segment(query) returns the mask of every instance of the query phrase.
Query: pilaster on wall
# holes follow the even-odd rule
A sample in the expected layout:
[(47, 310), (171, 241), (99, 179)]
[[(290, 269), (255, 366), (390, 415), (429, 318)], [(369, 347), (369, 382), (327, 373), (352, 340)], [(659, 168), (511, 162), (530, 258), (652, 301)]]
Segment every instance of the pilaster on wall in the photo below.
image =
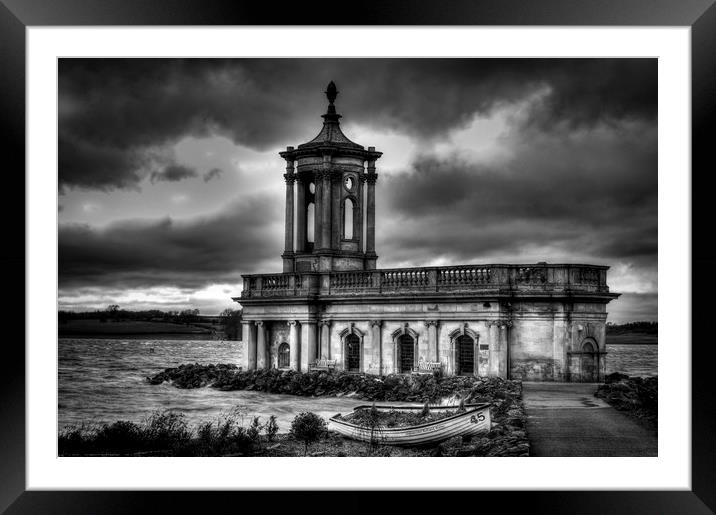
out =
[(569, 345), (569, 322), (563, 318), (555, 317), (553, 324), (553, 357), (554, 361), (553, 372), (553, 381), (565, 381), (567, 376), (568, 360), (567, 352)]
[(489, 366), (488, 375), (492, 377), (498, 377), (505, 378), (506, 368), (506, 362), (505, 349), (500, 346), (498, 335), (498, 328), (494, 323), (490, 322), (486, 324), (486, 336), (485, 341), (489, 346)]
[(256, 360), (256, 370), (263, 370), (268, 368), (268, 354), (266, 332), (266, 327), (263, 321), (256, 321)]
[(331, 320), (323, 320), (319, 322), (320, 332), (320, 345), (318, 351), (318, 357), (321, 359), (331, 359), (331, 344), (330, 340), (331, 324)]
[(373, 351), (374, 361), (377, 363), (379, 375), (383, 376), (385, 372), (383, 368), (383, 355), (382, 332), (382, 321), (378, 320), (374, 320), (370, 322), (371, 326), (371, 344)]
[(428, 320), (424, 322), (428, 332), (428, 352), (427, 361), (439, 362), (440, 358), (439, 354), (437, 334), (437, 328), (439, 324), (439, 320)]

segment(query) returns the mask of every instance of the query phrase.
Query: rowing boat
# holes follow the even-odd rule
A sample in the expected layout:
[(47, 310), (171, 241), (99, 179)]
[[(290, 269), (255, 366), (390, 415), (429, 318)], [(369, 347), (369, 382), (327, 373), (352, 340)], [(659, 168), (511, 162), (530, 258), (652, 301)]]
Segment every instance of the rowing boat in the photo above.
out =
[[(388, 427), (382, 426), (373, 428), (355, 424), (343, 419), (340, 414), (335, 415), (329, 419), (329, 429), (349, 438), (367, 442), (376, 441), (390, 445), (411, 446), (423, 445), (440, 442), (456, 436), (471, 436), (488, 432), (491, 427), (489, 404), (465, 404), (465, 410), (444, 418), (418, 425), (398, 427)], [(380, 412), (393, 410), (402, 411), (423, 410), (421, 406), (374, 406)], [(431, 406), (429, 410), (458, 410), (458, 406)], [(354, 412), (363, 409), (371, 409), (372, 405), (362, 405), (355, 408)]]

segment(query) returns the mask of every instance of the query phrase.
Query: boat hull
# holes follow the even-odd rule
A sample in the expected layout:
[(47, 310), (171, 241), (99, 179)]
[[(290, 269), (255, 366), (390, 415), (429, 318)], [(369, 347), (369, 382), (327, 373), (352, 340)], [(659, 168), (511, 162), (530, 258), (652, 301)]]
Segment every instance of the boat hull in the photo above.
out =
[[(391, 445), (408, 446), (417, 446), (435, 443), (457, 436), (471, 436), (488, 432), (491, 427), (489, 404), (465, 405), (465, 412), (421, 425), (392, 428), (384, 427), (376, 428), (372, 433), (370, 428), (356, 425), (339, 418), (340, 414), (334, 416), (329, 419), (329, 429), (349, 438), (367, 442), (372, 441)], [(392, 409), (402, 411), (423, 409), (422, 407), (394, 406), (381, 406), (376, 408), (381, 411)], [(430, 407), (431, 410), (448, 409), (456, 410), (457, 406)], [(355, 410), (372, 407), (365, 405), (356, 407)]]

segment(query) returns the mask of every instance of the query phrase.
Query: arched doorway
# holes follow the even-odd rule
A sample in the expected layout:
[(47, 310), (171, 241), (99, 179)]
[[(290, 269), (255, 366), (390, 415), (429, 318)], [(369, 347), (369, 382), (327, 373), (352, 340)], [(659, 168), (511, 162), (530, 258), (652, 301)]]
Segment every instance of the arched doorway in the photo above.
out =
[(360, 371), (360, 338), (355, 334), (349, 334), (346, 338), (346, 367), (347, 371), (358, 372)]
[(473, 338), (467, 335), (462, 335), (457, 338), (457, 360), (458, 364), (457, 371), (458, 375), (474, 375), (475, 370), (474, 357), (474, 342)]
[(290, 347), (288, 343), (283, 342), (279, 345), (278, 352), (278, 368), (290, 368)]
[(398, 345), (399, 353), (399, 372), (404, 373), (413, 371), (414, 366), (414, 360), (415, 356), (414, 351), (414, 340), (412, 336), (408, 334), (404, 334), (399, 337)]
[(586, 341), (582, 346), (581, 363), (581, 374), (583, 382), (598, 382), (598, 377), (597, 356), (594, 344), (590, 341)]

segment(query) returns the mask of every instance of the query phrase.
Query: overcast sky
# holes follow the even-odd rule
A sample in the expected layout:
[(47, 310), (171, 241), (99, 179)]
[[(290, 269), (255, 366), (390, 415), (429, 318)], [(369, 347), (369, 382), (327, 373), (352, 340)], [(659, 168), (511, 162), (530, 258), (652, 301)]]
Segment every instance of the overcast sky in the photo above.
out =
[(205, 315), (238, 306), (229, 299), (241, 292), (241, 274), (282, 271), (285, 163), (277, 152), (312, 139), (321, 128), (327, 82), (334, 79), (340, 91), (336, 103), (344, 133), (355, 142), (384, 152), (377, 164), (376, 244), (380, 267), (417, 266), (509, 262), (571, 262), (609, 265), (608, 284), (623, 297), (608, 304), (609, 321), (657, 320), (657, 60), (650, 59), (60, 59), (59, 76), (59, 309), (89, 310), (115, 303), (126, 309), (200, 309)]

